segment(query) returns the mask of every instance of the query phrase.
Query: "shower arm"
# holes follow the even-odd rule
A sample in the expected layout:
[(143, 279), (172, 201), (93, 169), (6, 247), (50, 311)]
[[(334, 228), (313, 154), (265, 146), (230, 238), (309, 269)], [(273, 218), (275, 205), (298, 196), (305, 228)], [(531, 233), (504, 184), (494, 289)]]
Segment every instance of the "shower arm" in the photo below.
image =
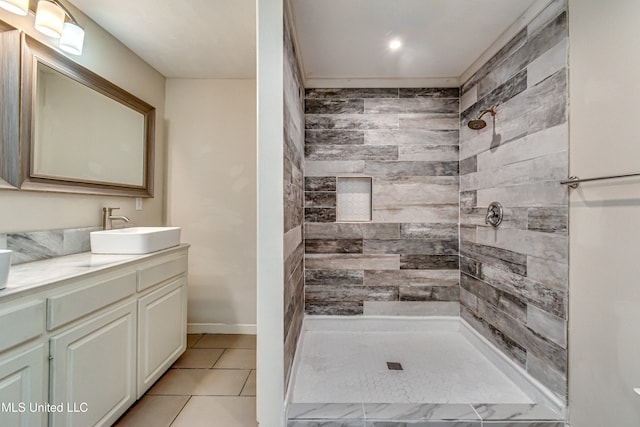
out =
[(496, 115), (496, 111), (495, 107), (491, 107), (491, 108), (486, 110), (482, 112), (478, 118), (475, 120), (480, 120), (485, 114), (490, 113), (491, 113), (492, 116), (495, 116)]

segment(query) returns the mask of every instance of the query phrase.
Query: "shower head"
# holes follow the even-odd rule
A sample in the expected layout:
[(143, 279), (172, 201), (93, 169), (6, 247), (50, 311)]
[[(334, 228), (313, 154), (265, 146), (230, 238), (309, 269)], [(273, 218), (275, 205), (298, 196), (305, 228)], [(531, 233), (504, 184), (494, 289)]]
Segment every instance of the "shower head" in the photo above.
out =
[(492, 113), (490, 114), (495, 117), (496, 113), (496, 111), (495, 107), (491, 107), (491, 108), (483, 111), (478, 118), (470, 120), (468, 123), (468, 126), (470, 129), (477, 130), (483, 129), (487, 125), (486, 121), (482, 119), (483, 116), (488, 113)]
[(473, 119), (468, 122), (468, 126), (470, 129), (477, 130), (484, 129), (482, 128), (486, 127), (486, 123), (484, 120), (477, 118), (479, 119)]

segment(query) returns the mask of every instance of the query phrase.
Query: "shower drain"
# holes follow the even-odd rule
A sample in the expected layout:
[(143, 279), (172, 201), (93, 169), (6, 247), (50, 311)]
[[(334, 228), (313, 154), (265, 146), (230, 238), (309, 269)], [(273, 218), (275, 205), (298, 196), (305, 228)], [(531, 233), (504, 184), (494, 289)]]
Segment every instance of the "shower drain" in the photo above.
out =
[(397, 362), (386, 362), (387, 366), (389, 370), (403, 370), (401, 363)]

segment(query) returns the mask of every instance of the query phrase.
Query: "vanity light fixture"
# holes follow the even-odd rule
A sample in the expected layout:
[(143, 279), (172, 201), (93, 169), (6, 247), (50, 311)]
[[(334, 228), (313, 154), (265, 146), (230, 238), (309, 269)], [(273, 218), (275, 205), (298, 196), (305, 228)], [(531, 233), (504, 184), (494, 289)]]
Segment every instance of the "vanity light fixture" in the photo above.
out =
[(0, 7), (8, 11), (25, 17), (28, 13), (29, 7), (29, 0), (0, 0)]
[[(35, 12), (35, 22), (34, 26), (36, 30), (49, 37), (59, 39), (58, 47), (62, 50), (73, 55), (81, 55), (84, 41), (84, 31), (70, 12), (59, 0), (39, 0)], [(0, 7), (19, 15), (27, 15), (29, 10), (29, 0), (0, 0)]]

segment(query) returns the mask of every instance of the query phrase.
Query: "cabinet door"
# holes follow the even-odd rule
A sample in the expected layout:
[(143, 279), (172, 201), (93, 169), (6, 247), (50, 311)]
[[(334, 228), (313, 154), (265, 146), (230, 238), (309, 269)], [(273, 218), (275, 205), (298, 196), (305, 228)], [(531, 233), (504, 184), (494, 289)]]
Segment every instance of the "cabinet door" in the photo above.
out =
[(138, 364), (138, 399), (158, 379), (185, 350), (186, 346), (186, 279), (182, 277), (140, 298), (138, 304), (139, 328)]
[(90, 318), (78, 326), (61, 333), (51, 338), (50, 343), (52, 357), (50, 382), (51, 386), (50, 403), (66, 405), (63, 411), (51, 413), (51, 426), (97, 426), (110, 425), (135, 402), (136, 313), (135, 300), (107, 312)]
[(46, 368), (48, 360), (47, 346), (44, 342), (39, 344), (26, 346), (24, 350), (20, 349), (16, 352), (11, 352), (0, 357), (0, 413), (0, 426), (13, 426), (17, 427), (46, 426), (47, 414), (40, 406), (47, 401), (47, 383)]

